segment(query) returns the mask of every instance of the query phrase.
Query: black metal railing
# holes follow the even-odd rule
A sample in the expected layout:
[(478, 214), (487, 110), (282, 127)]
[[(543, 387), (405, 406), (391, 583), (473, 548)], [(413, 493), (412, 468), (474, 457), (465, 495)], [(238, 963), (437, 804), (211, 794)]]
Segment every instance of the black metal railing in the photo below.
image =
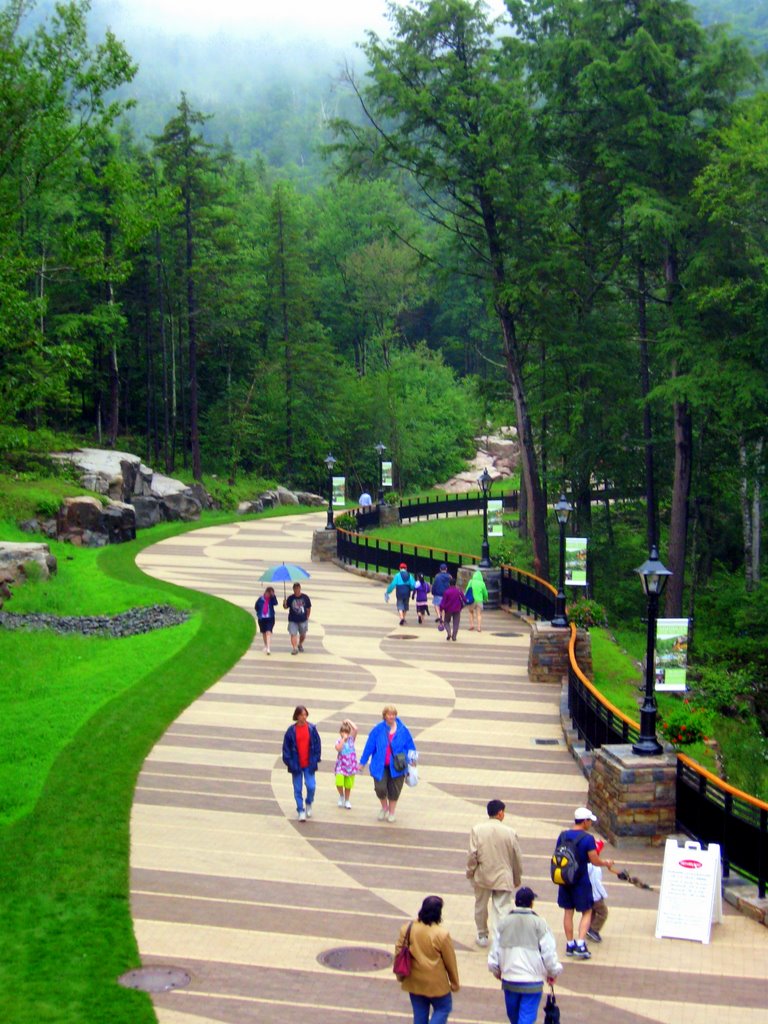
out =
[(441, 563), (445, 563), (451, 575), (456, 576), (458, 570), (462, 565), (475, 564), (480, 560), (478, 556), (435, 548), (419, 547), (415, 545), (378, 538), (372, 538), (337, 528), (337, 556), (341, 561), (377, 572), (395, 573), (402, 562), (406, 562), (410, 571), (415, 575), (420, 573), (431, 579), (438, 571)]
[(731, 868), (755, 881), (760, 899), (765, 899), (768, 879), (768, 805), (726, 784), (684, 755), (678, 753), (676, 780), (676, 819), (678, 828), (703, 844), (716, 843), (720, 845), (724, 877), (728, 877)]
[(574, 727), (588, 750), (594, 749), (609, 744), (623, 744), (635, 742), (639, 736), (640, 726), (626, 716), (600, 694), (584, 674), (576, 662), (575, 653), (576, 627), (571, 623), (571, 637), (569, 647), (568, 688), (568, 709)]
[[(482, 511), (485, 499), (481, 493), (476, 494), (465, 493), (427, 498), (418, 498), (408, 499), (400, 505), (399, 510), (401, 521), (414, 519), (418, 520), (422, 517), (435, 517), (456, 515), (472, 511)], [(517, 490), (501, 496), (503, 512), (518, 511), (519, 497)]]
[(501, 569), (501, 602), (511, 607), (516, 606), (518, 611), (524, 610), (538, 619), (551, 620), (555, 613), (556, 589), (544, 580), (514, 567), (503, 565)]
[[(756, 882), (760, 899), (765, 898), (768, 879), (768, 805), (722, 781), (685, 755), (678, 753), (676, 771), (676, 827), (702, 844), (716, 843), (720, 845), (724, 877), (728, 877), (730, 867)], [(578, 665), (575, 653), (576, 628), (572, 624), (569, 648), (568, 708), (573, 725), (589, 750), (605, 745), (634, 743), (638, 739), (640, 726), (604, 699), (586, 677)]]
[[(441, 563), (445, 563), (450, 574), (455, 577), (460, 567), (477, 564), (480, 556), (436, 548), (432, 548), (368, 537), (362, 534), (354, 533), (337, 527), (337, 556), (342, 562), (377, 572), (395, 573), (401, 562), (405, 562), (411, 572), (432, 579), (440, 569)], [(511, 566), (501, 566), (502, 580), (502, 602), (526, 611), (538, 618), (551, 618), (554, 613), (555, 588), (531, 574)]]

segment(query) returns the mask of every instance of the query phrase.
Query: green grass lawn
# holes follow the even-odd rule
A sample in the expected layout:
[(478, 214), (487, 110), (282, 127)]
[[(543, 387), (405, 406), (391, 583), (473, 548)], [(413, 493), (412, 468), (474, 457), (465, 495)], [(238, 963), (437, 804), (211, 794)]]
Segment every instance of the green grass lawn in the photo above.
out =
[(156, 1019), (148, 997), (115, 985), (117, 975), (139, 964), (129, 905), (129, 819), (136, 776), (151, 747), (180, 712), (237, 661), (252, 640), (255, 622), (249, 613), (217, 599), (150, 579), (133, 564), (141, 548), (187, 530), (237, 517), (208, 515), (198, 524), (167, 524), (142, 533), (138, 541), (97, 551), (67, 548), (58, 579), (15, 588), (14, 611), (55, 610), (58, 614), (97, 610), (115, 613), (137, 604), (169, 603), (191, 610), (189, 623), (141, 636), (114, 640), (45, 634), (0, 633), (3, 714), (0, 720), (0, 916), (0, 1014), (15, 1024), (149, 1024)]
[[(482, 515), (462, 515), (462, 516), (436, 519), (398, 526), (386, 527), (365, 532), (366, 537), (393, 541), (398, 547), (402, 543), (406, 552), (418, 546), (428, 550), (433, 549), (438, 557), (444, 550), (480, 556), (483, 536)], [(502, 546), (511, 553), (517, 567), (531, 572), (532, 563), (529, 544), (520, 540), (516, 532), (508, 530), (503, 538), (488, 538), (492, 557)]]

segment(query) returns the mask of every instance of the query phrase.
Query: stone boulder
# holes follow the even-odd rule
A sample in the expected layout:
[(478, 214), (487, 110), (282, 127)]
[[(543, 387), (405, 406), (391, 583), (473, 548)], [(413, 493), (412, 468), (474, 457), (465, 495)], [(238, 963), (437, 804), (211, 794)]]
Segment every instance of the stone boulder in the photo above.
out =
[(164, 518), (169, 521), (179, 521), (190, 522), (198, 519), (201, 511), (200, 503), (186, 490), (169, 493), (160, 500), (160, 507)]
[(261, 500), (257, 499), (253, 501), (243, 501), (238, 503), (237, 510), (238, 514), (254, 514), (263, 511), (264, 506)]
[(295, 493), (284, 487), (278, 486), (276, 489), (278, 504), (286, 506), (289, 505), (298, 505), (299, 503), (298, 499)]
[(188, 490), (187, 485), (178, 479), (168, 477), (163, 474), (154, 472), (152, 475), (150, 485), (150, 492), (152, 496), (162, 499), (170, 495), (174, 495)]
[(25, 521), (18, 524), (20, 530), (26, 533), (35, 534), (41, 533), (46, 536), (52, 539), (56, 539), (57, 535), (56, 518), (47, 518), (43, 519), (33, 518)]
[(156, 525), (163, 521), (163, 515), (160, 502), (157, 498), (146, 496), (134, 496), (131, 503), (134, 509), (135, 515), (135, 524), (137, 529), (142, 529), (151, 527)]
[(15, 583), (23, 582), (32, 571), (29, 566), (34, 566), (34, 572), (44, 580), (57, 571), (57, 560), (51, 553), (48, 545), (43, 543), (9, 542), (2, 541), (0, 545), (0, 606), (12, 597), (11, 588)]
[(312, 507), (312, 506), (323, 507), (327, 505), (327, 498), (311, 492), (300, 491), (295, 493), (299, 504)]
[(133, 506), (119, 501), (110, 501), (105, 507), (97, 499), (85, 496), (64, 499), (57, 517), (57, 535), (59, 540), (80, 546), (99, 547), (107, 544), (124, 542), (135, 538), (136, 522), (135, 512)]

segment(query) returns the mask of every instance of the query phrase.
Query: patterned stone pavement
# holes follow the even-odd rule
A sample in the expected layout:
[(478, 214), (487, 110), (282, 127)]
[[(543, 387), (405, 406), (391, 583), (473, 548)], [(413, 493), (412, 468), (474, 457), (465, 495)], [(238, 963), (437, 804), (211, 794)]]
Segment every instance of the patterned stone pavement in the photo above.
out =
[[(524, 855), (524, 881), (541, 894), (537, 906), (565, 947), (547, 864), (555, 835), (586, 796), (586, 783), (562, 743), (556, 689), (532, 685), (526, 673), (528, 637), (525, 625), (501, 612), (486, 613), (482, 635), (467, 630), (466, 615), (457, 643), (447, 643), (432, 623), (397, 629), (395, 607), (383, 604), (383, 587), (328, 564), (310, 565), (311, 532), (325, 524), (325, 513), (207, 528), (157, 545), (143, 552), (138, 563), (148, 573), (252, 608), (264, 567), (285, 560), (307, 566), (313, 610), (305, 654), (291, 658), (284, 613), (279, 613), (271, 658), (262, 654), (260, 637), (232, 670), (179, 717), (147, 759), (137, 787), (132, 820), (132, 898), (136, 932), (144, 965), (168, 964), (189, 970), (191, 986), (154, 998), (159, 1024), (292, 1024), (305, 1018), (329, 1024), (367, 1024), (410, 1021), (410, 1004), (388, 970), (345, 974), (322, 965), (317, 956), (340, 945), (390, 949), (400, 926), (431, 892), (446, 898), (444, 917), (456, 943), (462, 982), (450, 1021), (460, 1024), (505, 1021), (502, 997), (474, 940), (472, 893), (464, 875), (467, 835), (492, 795), (506, 800), (508, 820), (519, 833)], [(711, 1024), (767, 1024), (768, 931), (728, 908), (709, 945), (653, 937), (658, 896), (608, 876), (610, 919), (590, 962), (567, 962), (557, 988), (564, 1024)], [(394, 702), (418, 742), (421, 785), (403, 793), (395, 823), (378, 822), (371, 779), (359, 776), (350, 810), (339, 809), (332, 773), (338, 722), (349, 716), (359, 725), (358, 751), (388, 702)], [(322, 736), (326, 756), (320, 768), (314, 818), (298, 825), (289, 777), (280, 759), (281, 742), (295, 703), (305, 703)], [(656, 887), (660, 880), (661, 850), (644, 849), (616, 854), (618, 863)]]

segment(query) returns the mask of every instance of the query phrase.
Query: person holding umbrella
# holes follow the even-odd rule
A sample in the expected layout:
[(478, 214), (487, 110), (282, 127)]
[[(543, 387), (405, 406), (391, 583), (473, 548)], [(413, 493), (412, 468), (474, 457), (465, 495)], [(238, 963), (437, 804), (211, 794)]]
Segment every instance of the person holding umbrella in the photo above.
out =
[(294, 582), (293, 587), (293, 593), (284, 599), (283, 607), (288, 610), (288, 630), (292, 647), (291, 654), (296, 655), (304, 651), (304, 644), (308, 629), (308, 622), (310, 617), (312, 604), (308, 595), (303, 593), (299, 582)]

